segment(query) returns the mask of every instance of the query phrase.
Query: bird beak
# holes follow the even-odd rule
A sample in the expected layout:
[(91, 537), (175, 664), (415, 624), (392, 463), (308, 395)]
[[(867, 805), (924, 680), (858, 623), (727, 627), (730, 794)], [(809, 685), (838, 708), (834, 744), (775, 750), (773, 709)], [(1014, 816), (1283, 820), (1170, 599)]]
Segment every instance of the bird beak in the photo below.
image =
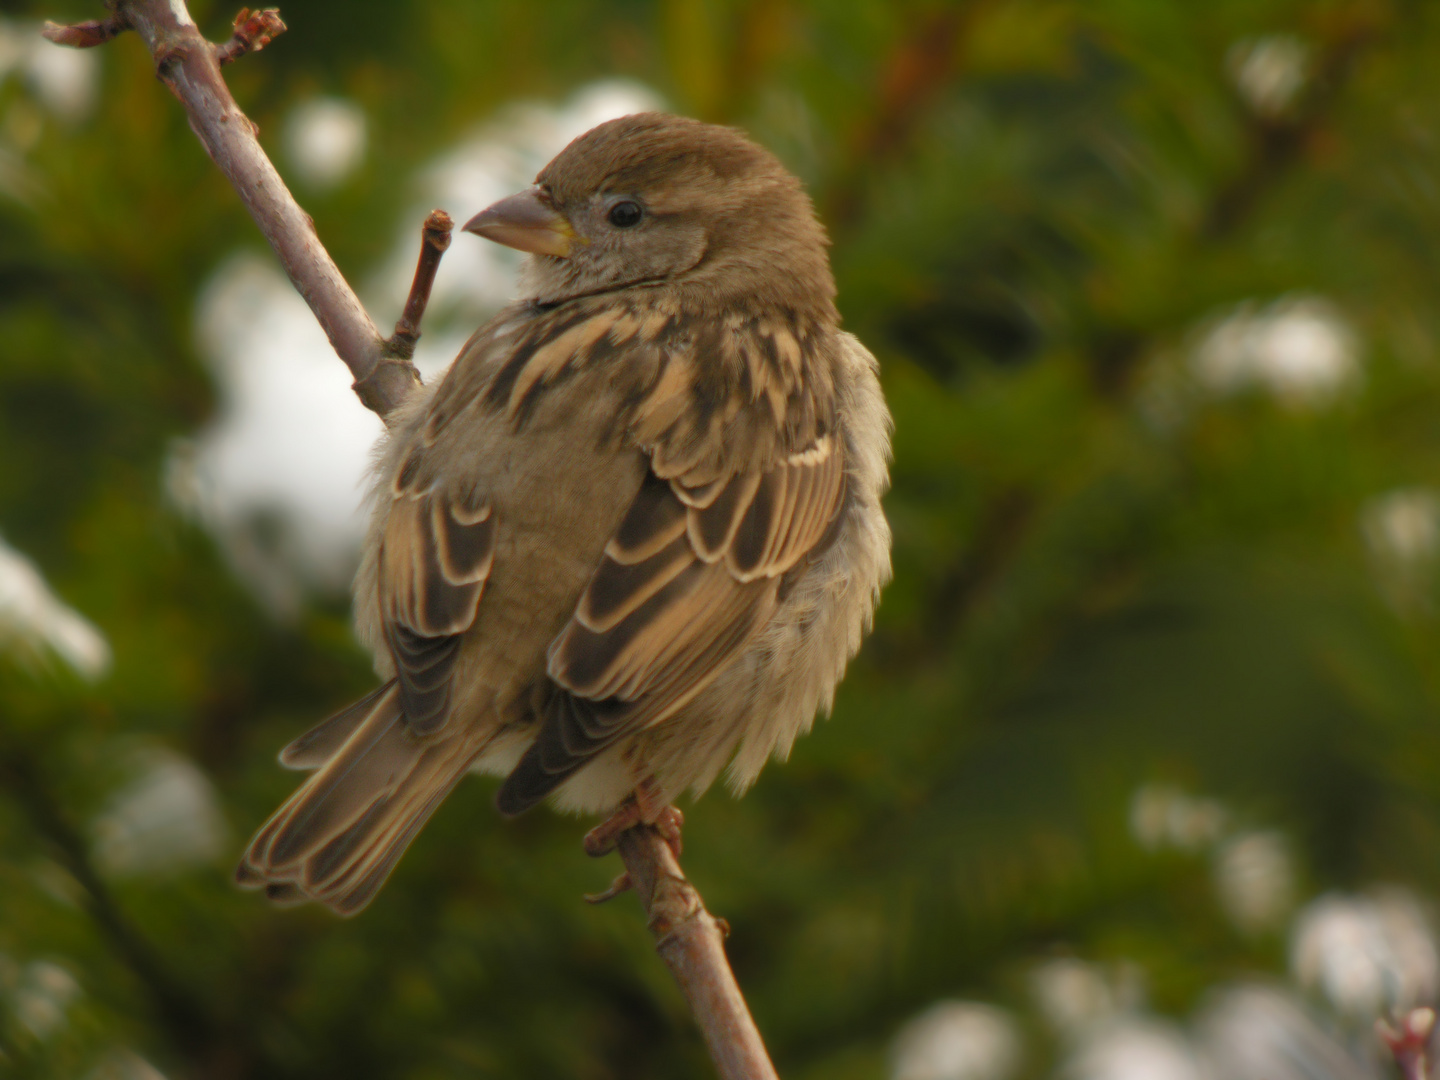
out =
[(551, 205), (547, 196), (537, 186), (501, 200), (475, 216), (463, 226), (463, 230), (522, 251), (566, 258), (577, 239), (576, 234), (568, 219)]

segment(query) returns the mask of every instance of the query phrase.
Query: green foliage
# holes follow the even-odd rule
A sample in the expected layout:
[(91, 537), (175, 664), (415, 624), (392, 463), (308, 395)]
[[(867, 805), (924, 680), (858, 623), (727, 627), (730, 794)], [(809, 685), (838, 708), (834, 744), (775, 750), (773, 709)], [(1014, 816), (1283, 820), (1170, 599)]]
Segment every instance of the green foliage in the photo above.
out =
[[(685, 864), (712, 907), (732, 923), (731, 957), (785, 1077), (880, 1076), (889, 1039), (904, 1020), (941, 996), (1023, 1003), (1028, 965), (1060, 953), (1141, 965), (1156, 1010), (1182, 1017), (1218, 982), (1284, 970), (1280, 931), (1243, 932), (1219, 913), (1204, 855), (1146, 852), (1128, 824), (1135, 790), (1157, 781), (1222, 798), (1239, 826), (1284, 830), (1304, 895), (1385, 880), (1440, 894), (1440, 598), (1430, 563), (1368, 545), (1363, 523), (1387, 493), (1440, 488), (1440, 200), (1437, 189), (1440, 10), (1404, 0), (1228, 0), (1201, 5), (1135, 0), (972, 0), (968, 4), (728, 1), (301, 3), (283, 9), (291, 32), (227, 74), (284, 171), (277, 132), (291, 103), (319, 92), (349, 96), (369, 115), (367, 165), (333, 193), (299, 191), (342, 270), (361, 280), (389, 248), (413, 170), (512, 99), (560, 98), (591, 79), (619, 74), (655, 86), (676, 109), (750, 128), (806, 179), (830, 228), (845, 320), (880, 356), (897, 430), (892, 496), (896, 578), (830, 718), (738, 803), (715, 791), (689, 812)], [(127, 1046), (173, 1077), (674, 1077), (707, 1075), (704, 1050), (629, 898), (593, 910), (579, 901), (616, 871), (580, 852), (581, 824), (541, 812), (503, 823), (479, 779), (452, 795), (371, 909), (348, 923), (309, 909), (277, 911), (229, 884), (232, 855), (293, 784), (272, 756), (291, 736), (371, 685), (338, 598), (318, 598), (292, 623), (276, 623), (236, 581), (212, 539), (170, 505), (162, 478), (167, 453), (217, 411), (216, 392), (192, 342), (196, 284), (256, 233), (131, 35), (104, 47), (98, 108), (72, 123), (48, 116), (17, 73), (0, 83), (0, 529), (112, 643), (114, 670), (97, 684), (0, 666), (0, 1071), (20, 1077), (78, 1077)], [(223, 856), (179, 873), (119, 876), (97, 869), (92, 825), (122, 783), (126, 746), (166, 747), (196, 762), (218, 790), (232, 837)], [(1297, 297), (1320, 297), (1351, 329), (1359, 371), (1328, 395), (1217, 388), (1196, 364), (1212, 329), (1240, 308), (1268, 318)], [(1309, 77), (1289, 102), (1257, 106), (1236, 88), (1247, 42), (1299, 41)], [(79, 984), (61, 1028), (40, 1038), (16, 1004), (36, 962), (57, 964)], [(95, 18), (99, 3), (3, 4), (14, 18)], [(196, 2), (200, 24), (219, 38), (231, 12)], [(1034, 1032), (1028, 1069), (1047, 1070), (1046, 1037)]]

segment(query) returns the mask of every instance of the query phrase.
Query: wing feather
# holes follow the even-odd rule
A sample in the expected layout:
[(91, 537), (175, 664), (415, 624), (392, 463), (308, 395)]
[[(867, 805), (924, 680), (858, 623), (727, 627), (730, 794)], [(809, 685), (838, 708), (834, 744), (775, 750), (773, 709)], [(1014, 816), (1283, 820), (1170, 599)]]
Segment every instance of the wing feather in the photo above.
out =
[(380, 558), (381, 603), (386, 635), (396, 665), (402, 710), (409, 728), (420, 735), (438, 731), (447, 720), (450, 701), (449, 681), (462, 636), (473, 621), (494, 559), (494, 518), (488, 505), (472, 506), (449, 497), (433, 487), (424, 491), (402, 490), (395, 495), (386, 522)]
[(694, 562), (694, 554), (682, 534), (646, 560), (628, 564), (607, 558), (602, 561), (580, 602), (575, 615), (576, 622), (591, 632), (601, 633), (611, 630), (673, 581)]
[(538, 737), (503, 785), (498, 801), (502, 813), (517, 814), (540, 800), (588, 761), (626, 735), (667, 719), (703, 690), (744, 648), (774, 612), (783, 576), (824, 542), (844, 500), (844, 472), (836, 442), (824, 439), (765, 468), (733, 472), (726, 478), (689, 483), (684, 475), (667, 480), (651, 472), (608, 546), (569, 623), (550, 646), (548, 672), (554, 684)]
[(691, 543), (697, 555), (706, 562), (715, 562), (726, 553), (764, 477), (759, 472), (732, 475), (725, 486), (706, 507), (690, 509), (688, 513), (688, 530)]
[(688, 523), (685, 507), (672, 498), (669, 486), (650, 477), (642, 486), (604, 552), (608, 559), (621, 564), (632, 564), (646, 560), (685, 533)]

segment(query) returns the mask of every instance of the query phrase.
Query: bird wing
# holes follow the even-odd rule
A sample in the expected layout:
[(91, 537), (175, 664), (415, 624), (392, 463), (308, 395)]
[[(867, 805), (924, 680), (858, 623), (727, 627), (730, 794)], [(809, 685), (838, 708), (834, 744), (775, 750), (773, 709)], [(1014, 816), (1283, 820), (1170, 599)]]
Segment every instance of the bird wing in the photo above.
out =
[(388, 491), (391, 499), (379, 551), (379, 591), (384, 630), (395, 661), (396, 677), (295, 741), (281, 753), (283, 765), (316, 771), (256, 834), (236, 875), (242, 885), (263, 886), (276, 901), (316, 899), (344, 914), (353, 914), (368, 903), (425, 821), (468, 768), (477, 746), (466, 738), (416, 739), (442, 729), (450, 712), (450, 678), (462, 635), (472, 623), (494, 559), (494, 517), (488, 504), (475, 505), (446, 493), (439, 484), (421, 478), (417, 448)]
[(472, 623), (494, 559), (495, 521), (489, 504), (471, 505), (446, 493), (436, 484), (418, 489), (402, 467), (392, 491), (392, 501), (383, 532), (379, 569), (380, 603), (385, 632), (395, 662), (402, 711), (412, 732), (425, 735), (441, 728), (449, 714), (450, 676), (463, 633)]
[(658, 721), (691, 697), (771, 612), (779, 578), (815, 546), (832, 522), (845, 489), (839, 447), (828, 438), (809, 451), (788, 457), (762, 472), (740, 472), (698, 488), (687, 487), (682, 479), (663, 481), (651, 473), (610, 542), (569, 623), (549, 649), (549, 675), (560, 685), (581, 698), (645, 703), (632, 715)]
[[(785, 575), (827, 546), (846, 494), (842, 441), (823, 423), (811, 426), (803, 445), (786, 453), (787, 395), (781, 393), (778, 407), (764, 380), (749, 379), (748, 392), (706, 409), (701, 398), (716, 395), (697, 378), (704, 366), (677, 356), (657, 374), (635, 415), (631, 429), (645, 434), (651, 470), (606, 549), (569, 622), (549, 647), (548, 672), (556, 687), (536, 741), (501, 789), (501, 811), (516, 814), (533, 805), (615, 740), (668, 718), (706, 687), (765, 625), (775, 608)], [(744, 460), (730, 448), (750, 447)], [(805, 402), (808, 417), (815, 418), (813, 403)]]

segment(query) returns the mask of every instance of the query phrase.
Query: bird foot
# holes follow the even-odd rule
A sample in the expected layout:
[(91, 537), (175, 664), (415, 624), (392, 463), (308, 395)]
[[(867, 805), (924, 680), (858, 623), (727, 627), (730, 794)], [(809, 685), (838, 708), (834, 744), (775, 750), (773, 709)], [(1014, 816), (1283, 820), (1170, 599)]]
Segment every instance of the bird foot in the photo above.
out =
[(682, 829), (684, 822), (684, 814), (676, 806), (665, 806), (660, 811), (655, 821), (650, 822), (670, 848), (677, 859), (681, 856), (683, 849)]
[(585, 894), (583, 898), (588, 904), (597, 905), (605, 903), (633, 888), (633, 882), (628, 872), (621, 872), (606, 889), (599, 893)]
[(621, 834), (631, 828), (641, 825), (649, 825), (657, 831), (678, 858), (683, 848), (681, 829), (684, 821), (683, 813), (674, 806), (653, 807), (645, 796), (643, 786), (635, 795), (626, 799), (607, 820), (588, 832), (583, 841), (585, 852), (592, 857), (601, 857), (615, 850)]

